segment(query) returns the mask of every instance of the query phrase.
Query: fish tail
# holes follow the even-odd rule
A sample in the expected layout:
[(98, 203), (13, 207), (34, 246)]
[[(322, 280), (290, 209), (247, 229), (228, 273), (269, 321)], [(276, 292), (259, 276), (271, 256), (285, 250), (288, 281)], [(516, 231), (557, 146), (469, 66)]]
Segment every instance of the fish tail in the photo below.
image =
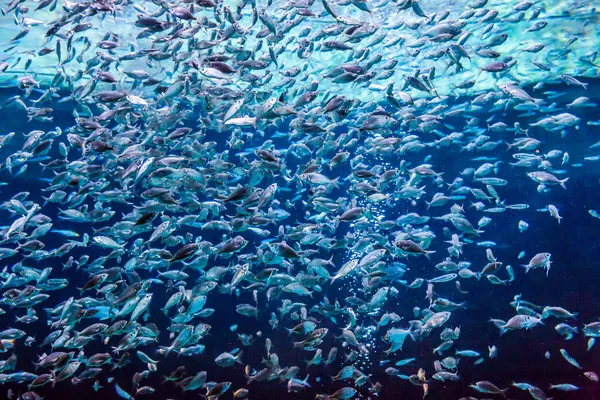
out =
[(241, 350), (238, 355), (239, 356), (235, 357), (235, 362), (239, 364), (243, 365), (243, 361), (241, 359), (242, 353), (243, 355), (243, 350)]
[(564, 189), (566, 190), (567, 189), (565, 184), (569, 179), (568, 177), (562, 180), (559, 180), (560, 186)]
[(338, 189), (339, 189), (339, 182), (338, 182), (340, 178), (339, 176), (335, 178), (336, 179), (331, 180), (332, 185)]
[(332, 254), (329, 260), (327, 260), (327, 264), (331, 265), (333, 266), (334, 264), (332, 260), (333, 260), (333, 256)]

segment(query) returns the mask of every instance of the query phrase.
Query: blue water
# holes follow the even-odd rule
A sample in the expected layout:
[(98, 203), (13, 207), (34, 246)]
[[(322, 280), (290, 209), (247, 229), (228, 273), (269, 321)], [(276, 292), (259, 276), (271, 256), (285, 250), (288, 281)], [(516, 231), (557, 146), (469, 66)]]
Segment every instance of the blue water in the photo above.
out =
[[(473, 359), (463, 358), (459, 364), (460, 382), (430, 381), (430, 399), (454, 399), (475, 394), (466, 384), (487, 379), (504, 389), (514, 381), (528, 382), (544, 389), (550, 384), (569, 382), (582, 387), (578, 393), (545, 391), (558, 399), (600, 399), (598, 386), (560, 356), (558, 349), (565, 348), (588, 371), (598, 367), (600, 360), (598, 346), (586, 352), (587, 338), (577, 334), (572, 341), (565, 341), (553, 328), (559, 321), (553, 318), (535, 329), (509, 332), (500, 338), (498, 329), (487, 321), (491, 318), (509, 319), (515, 313), (508, 303), (518, 294), (538, 305), (560, 306), (579, 314), (576, 326), (595, 321), (599, 315), (598, 300), (600, 294), (598, 274), (600, 221), (588, 215), (588, 209), (598, 209), (600, 169), (592, 161), (569, 169), (568, 191), (556, 186), (547, 195), (536, 192), (537, 184), (528, 178), (521, 169), (511, 167), (503, 146), (500, 152), (490, 152), (503, 160), (498, 175), (510, 183), (497, 189), (506, 204), (525, 203), (531, 207), (526, 210), (508, 210), (501, 214), (486, 214), (468, 207), (469, 201), (464, 202), (466, 218), (474, 223), (485, 214), (494, 220), (485, 229), (484, 240), (495, 241), (494, 256), (515, 268), (516, 279), (508, 285), (493, 285), (486, 280), (461, 280), (462, 289), (469, 295), (458, 294), (453, 282), (435, 285), (435, 294), (459, 302), (466, 301), (467, 310), (455, 310), (446, 326), (461, 326), (461, 335), (454, 348), (476, 350), (486, 358), (481, 365), (473, 366)], [(336, 339), (347, 322), (343, 316), (337, 324), (320, 315), (321, 326), (331, 329), (321, 346), (324, 358), (333, 345), (340, 349), (337, 360), (331, 366), (304, 366), (314, 353), (293, 349), (284, 329), (272, 330), (268, 322), (271, 312), (275, 312), (281, 300), (266, 305), (264, 295), (259, 295), (259, 319), (243, 317), (234, 311), (238, 303), (253, 303), (250, 290), (238, 297), (215, 290), (209, 294), (206, 306), (217, 311), (204, 321), (212, 325), (211, 333), (201, 343), (207, 347), (201, 356), (165, 358), (154, 353), (153, 346), (142, 349), (159, 361), (159, 370), (141, 383), (154, 387), (157, 392), (147, 398), (197, 398), (198, 392), (183, 393), (171, 383), (162, 384), (161, 376), (184, 364), (189, 375), (206, 369), (209, 381), (232, 381), (232, 390), (246, 385), (242, 365), (224, 369), (215, 365), (214, 360), (221, 352), (239, 348), (244, 350), (243, 362), (257, 368), (265, 355), (264, 337), (270, 338), (283, 366), (301, 365), (300, 379), (310, 374), (311, 389), (295, 394), (288, 394), (285, 382), (256, 382), (249, 385), (251, 399), (280, 398), (313, 399), (316, 393), (330, 393), (345, 385), (339, 382), (332, 384), (328, 375), (335, 375), (342, 366), (343, 343)], [(37, 268), (53, 267), (52, 278), (64, 277), (70, 281), (67, 288), (53, 292), (43, 307), (54, 306), (77, 294), (89, 276), (73, 267), (63, 271), (61, 265), (70, 257), (77, 259), (86, 253), (93, 260), (110, 252), (106, 249), (89, 246), (74, 249), (67, 255), (38, 262), (17, 256), (2, 261), (2, 266), (10, 268), (15, 263)], [(125, 389), (130, 389), (132, 374), (145, 368), (132, 351), (132, 363), (112, 373), (106, 369), (97, 378), (105, 388), (95, 393), (89, 381), (76, 385), (65, 382), (37, 389), (37, 393), (46, 399), (79, 398), (116, 398), (114, 387), (105, 381), (110, 376)], [(386, 358), (387, 344), (382, 341), (388, 325), (366, 341), (374, 344), (368, 356), (360, 358), (357, 364), (375, 382), (383, 384), (382, 399), (414, 399), (422, 397), (422, 388), (386, 374), (379, 363)], [(595, 109), (578, 109), (576, 115), (581, 118), (578, 130), (567, 128), (567, 137), (561, 138), (559, 133), (535, 132), (541, 140), (540, 155), (556, 148), (570, 153), (572, 164), (595, 152), (586, 148), (597, 141), (599, 129), (586, 123), (599, 117)], [(15, 118), (15, 108), (1, 109), (2, 133), (14, 131), (18, 134), (2, 152), (3, 158), (22, 147), (23, 134), (35, 129), (49, 130), (57, 126), (65, 130), (74, 124), (69, 102), (56, 106), (53, 123), (33, 122), (26, 124), (24, 118)], [(13, 176), (5, 169), (0, 170), (0, 181), (9, 184), (0, 188), (0, 194), (5, 201), (22, 190), (31, 193), (27, 199), (39, 203), (53, 173), (32, 162), (21, 176)], [(442, 229), (448, 224), (431, 219), (428, 226), (438, 235), (429, 249), (437, 252), (430, 261), (423, 257), (396, 260), (409, 266), (404, 278), (409, 282), (418, 277), (431, 278), (442, 274), (432, 266), (441, 261), (446, 249)], [(432, 361), (444, 358), (431, 353), (441, 343), (438, 330), (420, 342), (406, 341), (403, 351), (386, 359), (394, 360), (415, 357), (419, 361), (398, 370), (409, 375), (422, 366), (432, 376)], [(466, 167), (473, 166), (472, 153), (459, 152), (455, 145), (435, 152), (430, 162), (434, 170), (449, 178), (457, 176)], [(398, 326), (405, 327), (415, 305), (426, 309), (425, 286), (413, 291), (395, 283), (399, 296), (390, 299), (384, 307), (387, 312), (395, 312), (405, 318)], [(40, 343), (49, 332), (44, 311), (37, 305), (38, 322), (25, 326), (14, 322), (15, 315), (23, 315), (23, 310), (6, 309), (7, 313), (0, 317), (3, 326), (23, 329)], [(162, 330), (158, 342), (164, 346), (170, 342), (166, 328), (170, 322), (159, 310), (173, 292), (160, 285), (152, 285), (154, 296), (150, 309), (151, 320)], [(328, 300), (342, 304), (350, 292), (369, 300), (371, 294), (362, 295), (360, 278), (348, 277), (324, 289)], [(385, 211), (385, 219), (392, 220), (408, 212), (437, 216), (445, 214), (449, 206), (427, 209), (421, 200), (415, 208), (406, 200), (400, 200)], [(107, 223), (75, 224), (57, 219), (58, 207), (50, 203), (41, 210), (54, 221), (53, 229), (66, 229), (91, 235)], [(548, 276), (541, 270), (526, 272), (517, 264), (524, 264), (537, 252), (551, 252), (553, 264)], [(482, 119), (494, 118), (511, 126), (517, 121), (526, 126), (538, 118), (519, 117), (515, 112), (484, 110), (477, 114)], [(41, 351), (36, 347), (27, 348), (19, 340), (15, 352), (18, 356), (17, 370), (31, 371), (30, 364)], [(475, 272), (487, 263), (484, 247), (466, 246), (462, 258), (472, 262)], [(186, 227), (176, 233), (183, 235), (189, 232), (213, 243), (221, 242), (222, 234)], [(298, 201), (292, 215), (281, 223), (292, 226), (303, 221), (306, 209)], [(67, 239), (50, 231), (43, 239), (46, 251), (59, 247)], [(243, 236), (251, 242), (241, 253), (252, 253), (263, 239), (247, 231)], [(548, 204), (557, 206), (563, 219), (560, 225), (546, 212), (536, 212)], [(227, 137), (208, 130), (206, 140), (216, 141), (218, 151), (225, 149)], [(248, 348), (237, 339), (237, 333), (257, 334), (263, 334)], [(110, 206), (116, 212), (109, 224), (117, 222), (130, 208), (113, 202)], [(323, 299), (316, 291), (313, 299), (291, 295), (287, 297), (306, 303), (309, 309)], [(406, 162), (414, 166), (421, 164), (426, 152), (404, 155)], [(96, 340), (85, 347), (86, 357), (107, 349)], [(334, 168), (328, 176), (348, 177), (352, 170), (347, 165)], [(399, 168), (399, 157), (378, 157), (379, 162), (391, 168)], [(349, 259), (348, 249), (333, 252), (336, 267)], [(465, 128), (462, 117), (443, 121), (457, 131)], [(276, 197), (282, 204), (296, 195), (295, 187), (291, 192), (280, 191)], [(529, 399), (528, 392), (510, 389), (509, 399)], [(120, 262), (112, 258), (104, 264), (105, 269), (122, 265), (129, 259), (125, 255)], [(499, 347), (499, 358), (487, 359), (487, 345)], [(288, 155), (286, 159), (288, 169), (295, 171), (301, 162)], [(494, 140), (512, 141), (512, 133), (493, 133)], [(64, 134), (55, 141), (49, 157), (58, 157), (56, 142), (67, 141)], [(25, 385), (5, 385), (2, 389), (22, 393)], [(226, 266), (229, 261), (211, 259), (206, 269), (216, 265)], [(341, 239), (350, 229), (343, 224), (334, 234)], [(525, 220), (531, 227), (519, 234), (518, 220)], [(331, 199), (345, 194), (346, 185), (330, 194)], [(361, 320), (366, 325), (376, 324), (380, 315)], [(2, 225), (10, 225), (12, 219), (2, 210)], [(265, 140), (257, 134), (249, 147), (260, 145)], [(285, 139), (274, 139), (276, 148), (287, 147)], [(366, 388), (358, 388), (363, 398), (370, 396)], [(276, 236), (277, 225), (264, 226)], [(142, 279), (156, 276), (139, 270)], [(226, 215), (233, 215), (236, 209), (229, 204)], [(284, 187), (285, 181), (279, 176), (273, 180)], [(521, 261), (516, 258), (523, 249), (527, 254)], [(280, 323), (288, 328), (295, 325), (288, 320)], [(239, 324), (236, 333), (230, 331), (231, 324)], [(264, 137), (274, 134), (275, 130), (267, 129)], [(198, 191), (200, 200), (211, 200)], [(91, 208), (94, 202), (88, 198), (85, 203)], [(571, 90), (571, 97), (577, 97), (579, 91)], [(199, 274), (188, 270), (193, 280)], [(497, 274), (506, 280), (506, 271)], [(151, 231), (140, 236), (147, 240)], [(597, 86), (592, 86), (587, 93), (593, 93)], [(551, 360), (543, 357), (550, 350)], [(325, 251), (319, 257), (330, 258)], [(232, 398), (231, 389), (224, 398)], [(560, 85), (555, 90), (568, 90)]]

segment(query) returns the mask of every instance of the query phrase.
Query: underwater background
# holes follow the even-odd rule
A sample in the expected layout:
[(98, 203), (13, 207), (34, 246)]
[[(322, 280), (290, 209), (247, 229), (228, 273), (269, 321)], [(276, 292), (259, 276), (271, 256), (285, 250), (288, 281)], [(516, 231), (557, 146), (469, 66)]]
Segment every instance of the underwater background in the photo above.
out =
[[(75, 383), (71, 379), (30, 389), (43, 399), (156, 398), (190, 399), (207, 394), (213, 385), (185, 391), (162, 378), (184, 365), (188, 377), (206, 370), (209, 382), (232, 382), (221, 398), (231, 398), (236, 389), (248, 388), (250, 399), (282, 398), (313, 399), (345, 387), (356, 388), (349, 398), (423, 399), (425, 382), (408, 382), (420, 367), (427, 372), (426, 399), (503, 398), (501, 393), (477, 393), (469, 384), (490, 380), (511, 399), (545, 398), (511, 386), (513, 382), (526, 382), (546, 391), (548, 399), (600, 399), (599, 384), (582, 373), (599, 370), (600, 348), (589, 341), (594, 334), (583, 334), (584, 325), (596, 322), (600, 316), (600, 220), (590, 210), (600, 210), (599, 151), (594, 146), (600, 139), (598, 56), (589, 57), (589, 48), (597, 48), (597, 14), (593, 2), (533, 2), (543, 8), (549, 24), (537, 38), (549, 48), (562, 49), (571, 23), (579, 37), (576, 54), (593, 60), (590, 68), (572, 60), (552, 59), (557, 71), (542, 75), (529, 63), (510, 76), (481, 73), (484, 62), (462, 60), (467, 73), (478, 82), (472, 89), (458, 91), (452, 87), (463, 79), (439, 66), (433, 91), (404, 86), (405, 48), (385, 48), (384, 57), (401, 60), (397, 77), (387, 78), (415, 96), (400, 109), (385, 95), (388, 81), (338, 87), (324, 77), (325, 72), (342, 64), (346, 57), (317, 55), (314, 61), (293, 59), (294, 51), (283, 52), (278, 63), (288, 68), (299, 63), (307, 78), (291, 83), (287, 90), (269, 87), (270, 83), (242, 89), (240, 77), (189, 80), (192, 89), (167, 101), (164, 94), (181, 71), (170, 62), (127, 66), (158, 72), (163, 92), (139, 86), (141, 81), (123, 76), (125, 62), (109, 62), (112, 73), (120, 78), (113, 84), (99, 83), (95, 91), (123, 90), (148, 102), (141, 106), (135, 100), (117, 99), (118, 105), (79, 95), (90, 80), (77, 83), (76, 74), (94, 66), (74, 61), (62, 69), (65, 80), (42, 106), (52, 108), (52, 119), (28, 118), (30, 103), (53, 85), (57, 61), (37, 58), (24, 69), (21, 63), (40, 48), (35, 41), (45, 34), (34, 21), (25, 39), (9, 40), (24, 29), (23, 14), (13, 24), (8, 12), (2, 14), (3, 59), (11, 65), (1, 72), (0, 135), (16, 134), (0, 147), (0, 226), (2, 227), (2, 247), (20, 250), (2, 259), (2, 293), (12, 288), (10, 272), (52, 268), (51, 278), (65, 279), (68, 284), (57, 290), (40, 290), (50, 296), (34, 307), (38, 319), (30, 324), (17, 321), (31, 307), (16, 307), (12, 298), (4, 293), (1, 330), (21, 329), (25, 336), (5, 345), (3, 359), (17, 355), (13, 370), (1, 370), (0, 398), (16, 398), (27, 392), (33, 376), (18, 384), (3, 376), (18, 372), (40, 373), (52, 370), (32, 366), (42, 354), (60, 350), (38, 346), (61, 320), (47, 310), (59, 308), (70, 299), (97, 298), (110, 312), (104, 319), (79, 320), (73, 329), (79, 331), (97, 321), (111, 325), (114, 302), (92, 289), (83, 293), (80, 290), (91, 277), (109, 268), (124, 267), (132, 258), (144, 258), (133, 250), (133, 240), (140, 240), (139, 248), (168, 250), (172, 257), (184, 244), (206, 241), (213, 247), (192, 253), (193, 257), (206, 257), (207, 267), (183, 269), (184, 263), (159, 260), (156, 269), (143, 265), (121, 274), (126, 285), (153, 279), (153, 283), (145, 290), (153, 296), (148, 308), (137, 321), (155, 324), (160, 333), (154, 342), (130, 350), (131, 361), (121, 368), (110, 370), (121, 352), (92, 379)], [(141, 214), (133, 206), (140, 207), (148, 200), (141, 193), (152, 187), (167, 187), (178, 201), (188, 194), (200, 202), (216, 200), (223, 208), (209, 218), (230, 224), (236, 216), (248, 221), (260, 213), (222, 200), (239, 185), (264, 189), (277, 182), (276, 201), (263, 209), (270, 221), (256, 230), (222, 231), (177, 224), (177, 243), (147, 242), (163, 215), (175, 219), (200, 212), (163, 203), (160, 215), (145, 228), (127, 238), (112, 230), (121, 221), (135, 221)], [(383, 314), (393, 312), (403, 318), (393, 326), (407, 328), (410, 320), (426, 322), (432, 313), (426, 298), (427, 281), (445, 274), (433, 267), (453, 255), (446, 253), (455, 232), (464, 243), (460, 257), (476, 273), (490, 262), (486, 247), (503, 266), (497, 271), (498, 285), (483, 277), (434, 284), (434, 296), (465, 304), (453, 310), (444, 326), (406, 341), (401, 350), (388, 354), (389, 342), (384, 338), (391, 325), (377, 327)], [(159, 346), (169, 346), (176, 307), (166, 316), (161, 310), (179, 285), (188, 289), (207, 280), (205, 272), (217, 266), (229, 268), (217, 288), (208, 293), (205, 308), (215, 309), (207, 318), (193, 318), (212, 326), (199, 343), (205, 347), (200, 355), (178, 356), (173, 351), (166, 356)], [(287, 291), (269, 302), (264, 295), (270, 282), (247, 275), (234, 291), (226, 286), (241, 265), (249, 261), (253, 275), (265, 268), (277, 268), (297, 281), (313, 273), (304, 265), (316, 257), (332, 263), (326, 267), (332, 277), (345, 262), (364, 257), (371, 249), (386, 248), (385, 263), (354, 270), (340, 279), (318, 279), (309, 296)], [(174, 167), (204, 169), (212, 159), (233, 163), (225, 168), (227, 180), (215, 182), (206, 177), (200, 186), (189, 185), (184, 179), (153, 181), (145, 176), (139, 186), (118, 178), (128, 164), (118, 158), (132, 144), (143, 142), (140, 162), (150, 157), (183, 157), (186, 160)], [(105, 188), (94, 187), (75, 208), (86, 212), (108, 206), (115, 214), (106, 221), (61, 219), (73, 197), (59, 203), (44, 203), (53, 190), (47, 190), (66, 167), (49, 168), (42, 165), (55, 159), (102, 167), (87, 176), (74, 167), (69, 174), (92, 182), (111, 182), (109, 189), (121, 191), (123, 198), (105, 201), (100, 199)], [(97, 269), (79, 268), (76, 261), (88, 255), (89, 263), (107, 256), (112, 250), (92, 244), (75, 246), (62, 256), (23, 251), (20, 246), (32, 239), (27, 236), (35, 227), (32, 223), (15, 237), (8, 231), (16, 219), (26, 214), (34, 203), (52, 221), (52, 228), (41, 239), (44, 251), (52, 252), (71, 240), (109, 236), (122, 245), (123, 254), (102, 260)], [(319, 106), (228, 128), (220, 115), (230, 108), (233, 98), (221, 98), (203, 86), (235, 86), (235, 92), (261, 92), (246, 98), (242, 115), (273, 112), (265, 109), (267, 99), (291, 105), (310, 80), (318, 80)], [(293, 347), (304, 335), (289, 335), (285, 328), (293, 328), (302, 318), (281, 317), (277, 330), (269, 323), (273, 313), (280, 315), (283, 298), (303, 304), (318, 326), (329, 330), (318, 345), (325, 358), (332, 347), (340, 349), (336, 359), (328, 365), (306, 365), (315, 352)], [(142, 47), (134, 38), (135, 7), (159, 7), (159, 2), (122, 2), (126, 12), (101, 18), (90, 12), (89, 42), (101, 40), (105, 31), (120, 35), (121, 47), (111, 55)], [(438, 191), (452, 196), (451, 182), (457, 177), (485, 191), (471, 173), (486, 161), (495, 165), (491, 175), (507, 182), (495, 187), (502, 201), (484, 200), (485, 208), (472, 207), (478, 200), (469, 193), (455, 196), (439, 208), (427, 204)], [(508, 320), (518, 312), (509, 303), (519, 298), (540, 306), (560, 307), (578, 315), (568, 319), (546, 318), (533, 327), (501, 333), (490, 319)], [(546, 170), (568, 180), (565, 187), (533, 181), (526, 173), (539, 170), (510, 165), (517, 161), (508, 145), (523, 136), (541, 141), (535, 148), (520, 151), (553, 163)], [(338, 138), (348, 133), (357, 143), (348, 149), (350, 161), (329, 167), (332, 158), (343, 146), (320, 154), (321, 141), (302, 157), (292, 154), (294, 146), (318, 137)], [(297, 377), (272, 376), (272, 380), (248, 383), (248, 366), (255, 375), (266, 363), (265, 339), (271, 340), (279, 365), (301, 367)], [(32, 131), (58, 132), (47, 150), (11, 167)], [(339, 241), (351, 238), (338, 249), (290, 239), (295, 228), (311, 221), (325, 237)], [(479, 237), (455, 230), (449, 219), (441, 219), (456, 202), (465, 208), (459, 213), (475, 226), (483, 216), (491, 218)], [(464, 349), (480, 353), (477, 357), (457, 357), (458, 381), (438, 381), (434, 362)], [(163, 137), (177, 127), (187, 127), (201, 138), (203, 156), (190, 156), (185, 147), (197, 139), (184, 136), (169, 141), (148, 143), (148, 131)], [(385, 170), (399, 170), (390, 187), (373, 182), (374, 191), (360, 192), (354, 172), (365, 168), (378, 176)], [(371, 151), (377, 147), (372, 140), (416, 134), (420, 151)], [(278, 167), (261, 167), (265, 178), (249, 186), (248, 159), (262, 161), (255, 155), (258, 148), (277, 154)], [(358, 352), (355, 362), (343, 360), (353, 347), (342, 334), (349, 323), (347, 307), (358, 316), (356, 327), (365, 328), (356, 338), (368, 351)], [(472, 7), (462, 2), (422, 2), (433, 22), (416, 30), (441, 24), (433, 15), (447, 9), (453, 18)], [(126, 108), (133, 116), (103, 121), (101, 131), (81, 129), (80, 117), (92, 120), (106, 109)], [(111, 337), (109, 346), (99, 340), (59, 351), (74, 351), (84, 365), (86, 357), (110, 351), (119, 340)], [(328, 98), (343, 94), (357, 101), (349, 105), (349, 116), (332, 117), (323, 112)], [(501, 103), (503, 82), (518, 80), (519, 87), (542, 103), (519, 99)], [(547, 116), (569, 111), (578, 122), (550, 130), (534, 125)], [(432, 351), (441, 343), (441, 329), (460, 327), (460, 338), (442, 356)], [(111, 146), (108, 153), (88, 148), (84, 152), (66, 134), (78, 135), (88, 143), (95, 139), (89, 137), (94, 133)], [(368, 383), (331, 380), (346, 365), (353, 365), (368, 377)], [(382, 286), (398, 291), (369, 312), (357, 313)], [(310, 163), (339, 185), (308, 182), (299, 176)], [(215, 250), (239, 234), (249, 242), (231, 257), (223, 257)], [(339, 201), (342, 209), (309, 219), (323, 212), (314, 208), (313, 198), (320, 196)], [(464, 150), (468, 143), (486, 134), (499, 144), (491, 150)], [(494, 32), (508, 32), (509, 42), (520, 43), (521, 29), (496, 19)], [(523, 267), (537, 253), (551, 253), (551, 265), (526, 271)], [(398, 235), (436, 253), (401, 251), (394, 243)], [(315, 250), (303, 259), (278, 255), (279, 243), (285, 241), (297, 251)], [(327, 16), (321, 2), (309, 7), (319, 9), (318, 18), (301, 22), (317, 30), (333, 18)], [(399, 124), (371, 129), (362, 125), (369, 117), (387, 115)], [(439, 115), (433, 131), (411, 123), (411, 116)], [(222, 353), (240, 354), (242, 362), (222, 368), (214, 360)], [(411, 183), (419, 164), (443, 175)], [(370, 211), (353, 221), (340, 221), (340, 214), (357, 206)], [(578, 328), (572, 339), (566, 340), (554, 327), (562, 321)], [(511, 14), (518, 2), (489, 2), (485, 7)], [(328, 127), (314, 132), (298, 132), (298, 119)], [(190, 276), (175, 280), (162, 278), (156, 271), (183, 270)], [(377, 10), (401, 8), (400, 2), (362, 2)], [(257, 317), (240, 316), (238, 304), (256, 304)], [(396, 360), (415, 358), (410, 364), (396, 367), (402, 378), (386, 371)], [(383, 26), (391, 21), (384, 11), (374, 13), (370, 22)], [(35, 18), (47, 18), (46, 30), (59, 10), (42, 9)], [(126, 145), (116, 142), (116, 132), (137, 131)], [(402, 198), (401, 187), (426, 187), (420, 194)], [(310, 386), (290, 391), (287, 382), (307, 378)], [(424, 223), (403, 222), (410, 212), (431, 218)], [(136, 371), (153, 370), (139, 385), (131, 384)], [(456, 131), (465, 135), (447, 145), (436, 142)], [(481, 93), (498, 93), (493, 102), (476, 103)], [(570, 383), (577, 391), (553, 390), (548, 385)], [(271, 3), (257, 6), (270, 11), (273, 16), (284, 13)], [(145, 363), (136, 356), (136, 349), (146, 353), (157, 362)], [(368, 199), (368, 194), (385, 193), (390, 196), (378, 203)], [(40, 284), (34, 277), (15, 287), (19, 290)], [(79, 184), (66, 183), (61, 188), (70, 193), (82, 190)], [(25, 207), (25, 214), (8, 203), (17, 196)], [(323, 309), (337, 301), (342, 307), (330, 316)], [(574, 85), (557, 76), (568, 73), (585, 87)], [(565, 349), (583, 368), (572, 365), (558, 349)], [(370, 247), (351, 250), (358, 239), (370, 241)], [(435, 232), (433, 239), (418, 241), (418, 232)], [(562, 220), (549, 216), (548, 205), (555, 205)], [(34, 86), (17, 81), (25, 75), (38, 81)], [(589, 106), (573, 107), (570, 104), (584, 96)], [(237, 334), (253, 335), (250, 345), (244, 345)], [(286, 210), (280, 221), (267, 208)], [(135, 393), (141, 385), (153, 388), (149, 395)], [(519, 68), (527, 55), (513, 51)], [(244, 288), (260, 281), (258, 295)], [(498, 356), (490, 359), (488, 347), (495, 345)], [(425, 280), (416, 288), (407, 287), (418, 277)], [(543, 157), (551, 151), (560, 150), (560, 158)], [(527, 209), (508, 209), (511, 204), (528, 204)], [(231, 147), (234, 138), (244, 139), (240, 148)], [(469, 22), (474, 33), (484, 21)], [(255, 48), (254, 38), (238, 45)], [(507, 126), (498, 130), (489, 127), (499, 121)], [(517, 126), (530, 131), (517, 138)], [(525, 221), (530, 226), (521, 232), (518, 221)], [(20, 2), (33, 10), (38, 2)], [(335, 3), (341, 10), (354, 2)], [(482, 48), (465, 44), (470, 53)], [(70, 148), (66, 157), (57, 144)], [(505, 270), (508, 264), (514, 269), (514, 278)], [(36, 340), (31, 346), (24, 342), (26, 336)], [(504, 210), (486, 213), (498, 205)], [(441, 103), (440, 113), (430, 110)]]

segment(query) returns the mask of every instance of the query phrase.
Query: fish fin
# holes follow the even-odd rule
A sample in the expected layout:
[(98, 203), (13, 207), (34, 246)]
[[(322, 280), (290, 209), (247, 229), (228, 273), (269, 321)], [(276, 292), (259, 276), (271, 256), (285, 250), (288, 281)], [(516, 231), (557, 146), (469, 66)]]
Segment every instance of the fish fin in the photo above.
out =
[(338, 182), (340, 178), (339, 176), (335, 178), (336, 179), (331, 180), (332, 185), (338, 189), (339, 189), (339, 182)]
[(567, 182), (569, 178), (568, 177), (562, 180), (559, 180), (560, 186), (564, 189), (566, 190), (567, 189), (565, 183)]

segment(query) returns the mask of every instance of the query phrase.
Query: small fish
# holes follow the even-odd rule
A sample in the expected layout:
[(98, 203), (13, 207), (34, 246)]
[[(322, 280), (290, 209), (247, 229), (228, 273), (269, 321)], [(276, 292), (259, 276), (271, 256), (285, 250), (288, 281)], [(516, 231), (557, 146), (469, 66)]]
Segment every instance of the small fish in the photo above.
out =
[(560, 349), (560, 352), (564, 359), (569, 363), (579, 369), (583, 369), (579, 363), (578, 364), (577, 360), (570, 356), (566, 350), (564, 349)]

